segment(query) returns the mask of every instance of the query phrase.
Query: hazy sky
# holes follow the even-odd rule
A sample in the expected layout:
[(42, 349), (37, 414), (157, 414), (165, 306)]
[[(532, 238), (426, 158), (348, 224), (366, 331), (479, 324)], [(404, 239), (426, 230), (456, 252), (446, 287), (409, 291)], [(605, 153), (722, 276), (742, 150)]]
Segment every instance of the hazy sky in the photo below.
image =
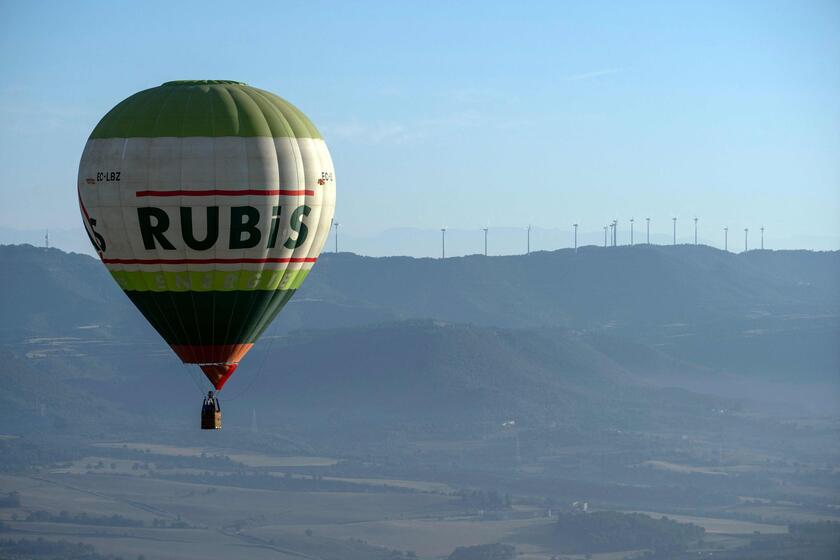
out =
[(745, 2), (355, 2), (45, 2), (0, 0), (0, 112), (0, 226), (11, 228), (79, 227), (75, 192), (77, 165), (86, 137), (104, 113), (129, 94), (174, 79), (235, 79), (279, 94), (299, 106), (322, 130), (335, 160), (339, 191), (336, 218), (350, 235), (370, 235), (395, 226), (477, 228), (484, 225), (562, 228), (575, 221), (594, 233), (610, 219), (651, 216), (661, 233), (670, 232), (670, 217), (676, 215), (686, 239), (695, 214), (707, 236), (728, 224), (734, 231), (767, 225), (769, 239), (814, 237), (813, 247), (840, 247), (840, 1)]

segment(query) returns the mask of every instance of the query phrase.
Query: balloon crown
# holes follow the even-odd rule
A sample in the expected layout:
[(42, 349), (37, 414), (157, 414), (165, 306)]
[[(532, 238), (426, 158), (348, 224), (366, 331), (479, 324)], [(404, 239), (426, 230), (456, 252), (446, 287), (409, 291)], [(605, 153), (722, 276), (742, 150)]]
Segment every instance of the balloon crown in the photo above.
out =
[(176, 80), (174, 81), (169, 81), (162, 84), (162, 86), (187, 86), (210, 85), (228, 84), (231, 85), (248, 85), (243, 82), (228, 80)]

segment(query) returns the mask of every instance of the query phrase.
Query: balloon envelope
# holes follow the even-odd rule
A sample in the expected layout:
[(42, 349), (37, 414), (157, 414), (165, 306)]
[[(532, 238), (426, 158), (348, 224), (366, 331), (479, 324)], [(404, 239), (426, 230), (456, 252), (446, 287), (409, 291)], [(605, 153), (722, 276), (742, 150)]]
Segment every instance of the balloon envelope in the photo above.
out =
[(138, 309), (185, 363), (199, 364), (210, 381), (219, 390), (247, 352), (302, 283), (320, 254), (331, 226), (335, 202), (335, 173), (325, 142), (314, 125), (294, 106), (273, 94), (233, 81), (177, 81), (139, 92), (118, 104), (99, 122), (87, 142), (80, 163), (78, 179), (79, 202), (86, 230), (103, 263)]

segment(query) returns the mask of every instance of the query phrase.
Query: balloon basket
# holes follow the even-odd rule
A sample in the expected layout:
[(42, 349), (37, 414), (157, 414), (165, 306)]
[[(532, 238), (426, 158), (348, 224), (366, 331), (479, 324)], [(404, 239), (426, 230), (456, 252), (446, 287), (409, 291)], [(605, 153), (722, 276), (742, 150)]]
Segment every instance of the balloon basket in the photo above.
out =
[(221, 414), (221, 410), (211, 410), (207, 412), (202, 412), (201, 419), (201, 430), (220, 430), (222, 427)]

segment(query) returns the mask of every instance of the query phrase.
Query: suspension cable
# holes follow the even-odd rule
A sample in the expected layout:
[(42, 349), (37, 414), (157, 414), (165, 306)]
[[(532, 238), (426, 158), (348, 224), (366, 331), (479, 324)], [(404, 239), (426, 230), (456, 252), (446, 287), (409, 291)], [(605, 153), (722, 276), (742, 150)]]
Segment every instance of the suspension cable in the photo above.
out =
[[(277, 337), (276, 335), (271, 335), (271, 339), (259, 366), (256, 371), (256, 373), (251, 379), (249, 384), (243, 387), (240, 391), (229, 398), (226, 397), (226, 402), (234, 401), (249, 392), (251, 388), (255, 385), (257, 381), (261, 376), (264, 370), (272, 349)], [(272, 326), (276, 332), (277, 329), (276, 324)], [(221, 389), (217, 393), (221, 393)]]

